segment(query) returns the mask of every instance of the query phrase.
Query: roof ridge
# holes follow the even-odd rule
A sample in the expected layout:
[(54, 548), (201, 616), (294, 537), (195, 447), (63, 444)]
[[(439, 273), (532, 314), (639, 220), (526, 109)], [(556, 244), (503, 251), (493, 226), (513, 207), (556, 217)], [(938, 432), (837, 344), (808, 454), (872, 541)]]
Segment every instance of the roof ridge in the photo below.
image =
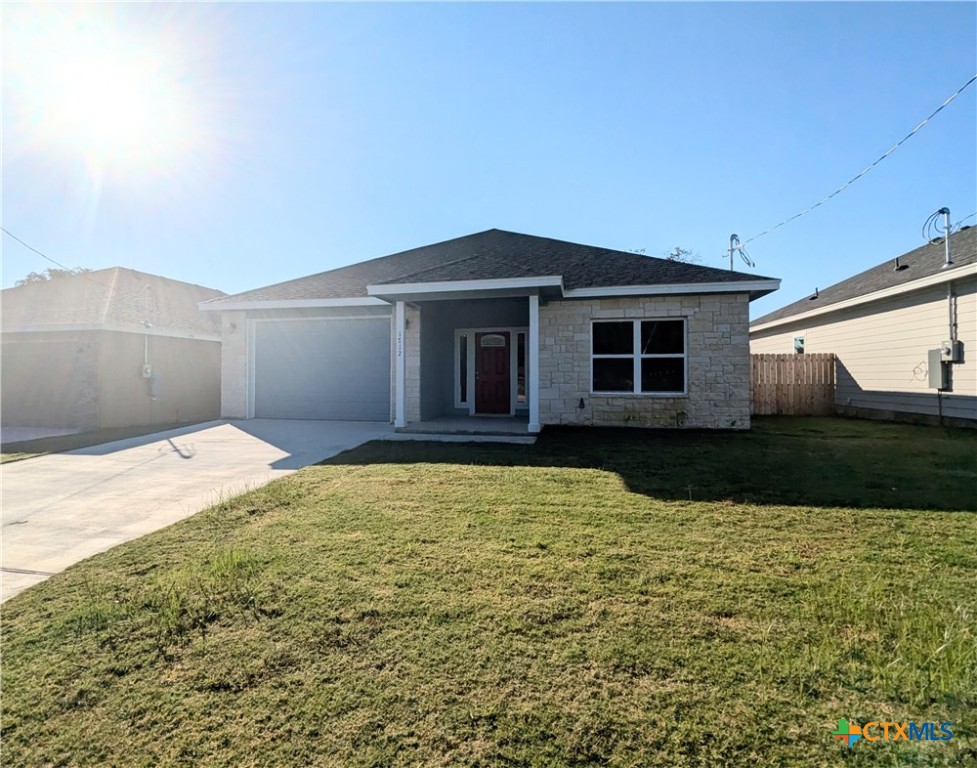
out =
[[(361, 267), (378, 262), (403, 256), (417, 251), (440, 246), (453, 242), (486, 234), (490, 232), (500, 230), (490, 229), (484, 231), (446, 239), (430, 245), (418, 246), (393, 253), (375, 257), (361, 261), (356, 261), (319, 272), (274, 283), (261, 287), (260, 290), (265, 290), (320, 277), (335, 272), (353, 267)], [(251, 293), (259, 289), (251, 289), (207, 300), (215, 302), (225, 299), (232, 299), (242, 295)]]
[(590, 245), (573, 241), (530, 234), (521, 233), (505, 230), (497, 230), (504, 233), (550, 243), (586, 248), (605, 254), (618, 254), (628, 256), (635, 256), (652, 260), (657, 262), (674, 264), (679, 263), (687, 263), (691, 266), (703, 269), (735, 274), (751, 280), (772, 279), (762, 275), (755, 275), (735, 270), (727, 270), (723, 268), (704, 264), (699, 264), (688, 262), (678, 262), (663, 256), (657, 256), (642, 252), (621, 250), (622, 249)]
[(212, 300), (215, 310), (223, 304), (240, 302), (311, 301), (327, 299), (368, 297), (368, 285), (431, 282), (458, 282), (496, 278), (521, 278), (525, 276), (562, 275), (567, 290), (582, 286), (591, 288), (666, 283), (673, 284), (747, 282), (768, 279), (761, 275), (722, 270), (712, 266), (682, 263), (649, 255), (493, 228), (483, 231), (350, 264)]
[[(504, 254), (498, 252), (499, 250), (498, 246), (494, 246), (486, 250), (450, 261), (445, 262), (429, 267), (400, 275), (396, 278), (385, 280), (379, 284), (384, 285), (393, 284), (406, 278), (417, 277), (425, 273), (435, 271), (445, 267), (458, 265), (470, 261), (482, 258), (491, 254), (527, 273), (532, 272), (528, 268)], [(502, 232), (502, 230), (488, 230), (491, 231), (497, 231)]]
[(107, 287), (108, 291), (105, 296), (102, 308), (102, 322), (105, 323), (109, 315), (109, 311), (114, 299), (117, 287), (119, 272), (119, 268), (111, 268), (112, 274), (110, 283)]

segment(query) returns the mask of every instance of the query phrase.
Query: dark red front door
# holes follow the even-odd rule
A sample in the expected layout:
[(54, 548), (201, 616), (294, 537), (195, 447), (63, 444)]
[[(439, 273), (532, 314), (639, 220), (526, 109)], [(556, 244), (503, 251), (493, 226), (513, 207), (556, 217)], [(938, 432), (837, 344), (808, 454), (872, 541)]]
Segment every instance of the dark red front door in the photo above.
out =
[(475, 412), (482, 414), (510, 414), (510, 363), (509, 332), (499, 333), (476, 333), (475, 338), (476, 349), (475, 354), (476, 383), (475, 390)]

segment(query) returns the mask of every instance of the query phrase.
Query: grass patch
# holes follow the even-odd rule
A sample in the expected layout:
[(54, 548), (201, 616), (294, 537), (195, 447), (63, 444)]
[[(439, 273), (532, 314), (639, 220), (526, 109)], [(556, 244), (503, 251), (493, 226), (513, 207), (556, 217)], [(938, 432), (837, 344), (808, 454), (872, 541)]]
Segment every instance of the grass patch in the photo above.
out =
[[(977, 528), (971, 482), (976, 444), (974, 434), (919, 427), (786, 419), (765, 421), (750, 435), (553, 431), (534, 446), (374, 443), (217, 506), (177, 525), (97, 556), (10, 600), (3, 609), (3, 765), (497, 766), (961, 765), (977, 761), (977, 594)], [(861, 724), (871, 720), (953, 721), (954, 741), (919, 745), (860, 743), (850, 753), (830, 736), (841, 716)], [(871, 504), (896, 492), (873, 487), (900, 477), (904, 505)]]

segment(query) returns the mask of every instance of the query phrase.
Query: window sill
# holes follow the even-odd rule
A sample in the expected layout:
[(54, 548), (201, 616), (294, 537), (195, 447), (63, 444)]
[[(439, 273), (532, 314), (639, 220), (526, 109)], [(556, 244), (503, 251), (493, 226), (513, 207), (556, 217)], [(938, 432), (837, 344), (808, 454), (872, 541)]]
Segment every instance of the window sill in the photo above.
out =
[(688, 398), (688, 392), (644, 392), (638, 393), (625, 391), (619, 392), (591, 391), (591, 397), (605, 397), (616, 398), (620, 397), (633, 398)]

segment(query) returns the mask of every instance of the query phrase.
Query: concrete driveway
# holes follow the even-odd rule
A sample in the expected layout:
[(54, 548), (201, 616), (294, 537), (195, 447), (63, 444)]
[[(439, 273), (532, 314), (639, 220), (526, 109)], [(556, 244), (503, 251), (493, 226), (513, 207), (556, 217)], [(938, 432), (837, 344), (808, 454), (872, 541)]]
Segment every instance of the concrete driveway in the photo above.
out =
[(236, 422), (218, 421), (2, 465), (2, 562), (0, 578), (0, 599), (4, 600), (83, 559), (183, 519), (224, 498), (258, 486), (373, 439), (392, 438), (393, 426), (378, 423), (275, 420), (253, 420)]

